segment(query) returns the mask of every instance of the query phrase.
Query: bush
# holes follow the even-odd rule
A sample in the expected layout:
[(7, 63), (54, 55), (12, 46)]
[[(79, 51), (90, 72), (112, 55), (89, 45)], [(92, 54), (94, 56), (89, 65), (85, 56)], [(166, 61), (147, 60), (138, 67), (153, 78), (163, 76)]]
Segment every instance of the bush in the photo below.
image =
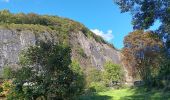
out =
[(0, 92), (1, 90), (0, 95), (0, 96), (4, 97), (2, 96), (6, 97), (9, 93), (12, 87), (13, 87), (12, 83), (13, 82), (9, 80), (5, 80), (2, 84), (0, 88)]
[(86, 84), (88, 88), (89, 86), (92, 82), (99, 82), (103, 80), (102, 77), (102, 72), (99, 70), (95, 68), (89, 68), (87, 71), (86, 80)]
[(80, 55), (81, 56), (85, 58), (87, 58), (87, 56), (84, 51), (80, 46), (79, 48), (77, 48), (78, 55), (79, 53)]
[(108, 88), (107, 88), (105, 83), (106, 83), (104, 79), (103, 78), (103, 72), (102, 71), (95, 68), (88, 68), (87, 72), (86, 76), (87, 74), (86, 79), (86, 85), (87, 91), (85, 92), (91, 92), (89, 93), (98, 92), (106, 91)]
[(106, 62), (104, 66), (105, 71), (104, 69), (104, 76), (103, 74), (105, 82), (110, 83), (108, 84), (112, 84), (113, 81), (117, 82), (121, 82), (123, 78), (123, 71), (121, 67), (122, 66), (120, 66), (109, 61), (110, 62)]
[[(32, 99), (36, 99), (39, 97), (43, 97), (47, 99), (50, 98), (56, 98), (67, 99), (81, 92), (81, 90), (83, 83), (81, 80), (82, 79), (82, 74), (80, 71), (80, 66), (76, 63), (72, 63), (71, 67), (70, 68), (71, 60), (71, 50), (69, 46), (61, 45), (57, 45), (50, 42), (47, 42), (39, 41), (36, 46), (31, 46), (21, 53), (20, 60), (20, 62), (21, 68), (16, 71), (14, 79), (14, 87), (10, 93), (8, 97), (12, 99), (15, 98), (18, 100), (24, 100), (24, 99), (28, 100)], [(23, 84), (27, 84), (26, 86)]]
[(74, 91), (78, 94), (81, 94), (82, 93), (85, 86), (85, 77), (82, 69), (80, 65), (77, 60), (72, 60), (71, 67), (70, 65), (72, 72), (73, 70), (73, 74), (74, 73), (72, 77), (74, 77), (74, 82), (71, 84), (72, 92)]
[(8, 79), (9, 79), (13, 78), (14, 74), (14, 72), (12, 68), (8, 66), (5, 66), (3, 69), (3, 78)]
[(92, 82), (89, 87), (89, 91), (90, 90), (93, 92), (102, 92), (107, 90), (109, 89), (105, 86), (106, 85), (101, 82)]

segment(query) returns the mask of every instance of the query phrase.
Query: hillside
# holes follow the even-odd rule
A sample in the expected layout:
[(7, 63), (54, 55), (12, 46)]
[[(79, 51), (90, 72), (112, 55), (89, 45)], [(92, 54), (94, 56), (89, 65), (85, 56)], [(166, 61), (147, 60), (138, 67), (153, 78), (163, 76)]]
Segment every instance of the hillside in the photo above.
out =
[(116, 50), (113, 46), (106, 42), (100, 37), (96, 35), (89, 30), (83, 25), (79, 23), (72, 20), (55, 16), (40, 15), (34, 14), (21, 14), (23, 13), (17, 14), (12, 14), (8, 11), (1, 11), (0, 14), (0, 66), (1, 70), (4, 66), (8, 65), (13, 66), (15, 67), (18, 63), (19, 59), (19, 53), (24, 49), (29, 46), (34, 45), (40, 40), (45, 41), (51, 41), (54, 43), (62, 44), (71, 46), (72, 52), (72, 58), (73, 60), (77, 60), (83, 68), (90, 67), (95, 67), (101, 70), (103, 69), (103, 66), (106, 61), (111, 61), (114, 63), (118, 64), (123, 65), (122, 60), (122, 56), (120, 52)]

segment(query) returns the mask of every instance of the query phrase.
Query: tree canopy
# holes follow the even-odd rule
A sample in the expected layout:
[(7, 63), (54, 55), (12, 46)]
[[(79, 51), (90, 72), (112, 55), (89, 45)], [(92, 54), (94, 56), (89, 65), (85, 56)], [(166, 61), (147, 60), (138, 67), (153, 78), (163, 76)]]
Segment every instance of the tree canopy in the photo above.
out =
[(121, 66), (113, 63), (109, 61), (110, 62), (106, 62), (104, 66), (105, 72), (103, 73), (107, 76), (104, 78), (106, 78), (111, 81), (121, 81), (122, 80), (123, 72)]
[(125, 38), (124, 43), (125, 47), (123, 49), (123, 53), (125, 57), (125, 60), (130, 64), (131, 68), (129, 71), (131, 71), (131, 73), (133, 73), (134, 78), (138, 77), (138, 75), (143, 80), (147, 82), (151, 80), (151, 78), (157, 76), (159, 72), (160, 68), (159, 66), (160, 66), (163, 56), (163, 52), (162, 54), (163, 48), (163, 44), (159, 38), (158, 35), (152, 32), (146, 32), (139, 30), (132, 32), (127, 36)]
[(8, 97), (9, 100), (18, 99), (25, 99), (34, 100), (38, 98), (39, 97), (43, 97), (46, 99), (63, 99), (70, 98), (76, 94), (81, 92), (83, 88), (84, 84), (83, 83), (84, 77), (83, 79), (83, 74), (80, 70), (80, 68), (78, 64), (74, 62), (72, 64), (71, 58), (71, 54), (70, 56), (71, 51), (70, 47), (66, 45), (59, 45), (52, 43), (49, 41), (45, 42), (41, 41), (39, 43), (38, 41), (36, 46), (32, 46), (28, 48), (21, 53), (20, 60), (20, 68), (15, 73), (13, 77), (14, 81), (14, 89), (13, 89)]
[(134, 27), (134, 29), (147, 29), (154, 24), (155, 21), (160, 21), (160, 26), (157, 32), (160, 36), (166, 40), (166, 44), (167, 48), (170, 48), (170, 37), (169, 39), (170, 31), (170, 1), (168, 0), (114, 0), (114, 1), (120, 8), (122, 13), (126, 12), (130, 12), (132, 15), (132, 23)]

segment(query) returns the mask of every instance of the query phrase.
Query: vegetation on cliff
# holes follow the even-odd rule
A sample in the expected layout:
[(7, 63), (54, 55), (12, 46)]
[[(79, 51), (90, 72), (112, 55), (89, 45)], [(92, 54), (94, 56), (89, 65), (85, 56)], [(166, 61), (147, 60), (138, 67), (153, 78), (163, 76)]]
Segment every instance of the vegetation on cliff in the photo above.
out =
[[(105, 41), (100, 37), (96, 35), (89, 30), (83, 25), (77, 22), (67, 19), (54, 16), (32, 14), (22, 14), (24, 13), (16, 14), (11, 14), (9, 11), (5, 10), (0, 12), (0, 29), (5, 30), (9, 30), (13, 32), (18, 34), (22, 33), (27, 34), (28, 31), (36, 35), (35, 36), (47, 33), (51, 34), (57, 38), (55, 42), (48, 39), (44, 41), (40, 39), (40, 40), (36, 39), (36, 45), (28, 47), (21, 52), (18, 64), (16, 70), (10, 66), (4, 68), (3, 75), (5, 81), (11, 80), (10, 81), (8, 89), (7, 94), (4, 95), (10, 100), (17, 99), (26, 99), (30, 100), (41, 99), (63, 99), (61, 100), (71, 99), (81, 94), (85, 94), (88, 92), (92, 93), (98, 91), (103, 91), (108, 89), (113, 81), (121, 81), (122, 77), (118, 71), (122, 69), (117, 65), (110, 62), (106, 65), (106, 69), (110, 67), (111, 72), (107, 71), (101, 71), (97, 69), (90, 72), (88, 71), (84, 72), (84, 71), (79, 63), (79, 59), (75, 57), (72, 60), (71, 51), (73, 48), (80, 57), (81, 58), (87, 59), (87, 55), (84, 53), (84, 49), (79, 45), (74, 48), (70, 44), (70, 40), (71, 36), (69, 35), (77, 34), (80, 32), (84, 34), (86, 38), (92, 39), (101, 44), (108, 44), (108, 46), (114, 47)], [(100, 80), (92, 79), (92, 77), (97, 77), (101, 76)], [(109, 75), (111, 74), (115, 74), (110, 78)], [(93, 73), (97, 74), (98, 76), (94, 76)], [(89, 65), (84, 67), (90, 67)], [(101, 73), (95, 73), (100, 71)], [(114, 71), (116, 68), (116, 73)]]
[(99, 36), (96, 35), (89, 30), (83, 25), (78, 22), (76, 22), (72, 20), (66, 18), (62, 18), (57, 16), (41, 15), (33, 14), (35, 13), (23, 14), (25, 13), (13, 14), (11, 13), (7, 10), (2, 10), (4, 11), (0, 11), (0, 26), (3, 27), (11, 29), (15, 29), (22, 30), (27, 29), (32, 30), (36, 32), (47, 31), (55, 31), (56, 35), (61, 38), (60, 41), (68, 44), (68, 41), (70, 33), (77, 33), (80, 31), (86, 36), (89, 38), (94, 38), (97, 42), (107, 44), (113, 47), (112, 45), (108, 43)]
[[(44, 98), (45, 100), (50, 99), (66, 99), (74, 97), (76, 94), (80, 94), (82, 92), (84, 85), (83, 73), (78, 63), (74, 62), (76, 61), (71, 62), (71, 56), (70, 54), (71, 50), (69, 46), (61, 45), (56, 45), (50, 42), (45, 43), (47, 42), (40, 41), (36, 46), (32, 46), (27, 49), (27, 50), (23, 51), (20, 57), (20, 61), (19, 68), (16, 70), (4, 70), (4, 75), (9, 76), (11, 76), (7, 78), (13, 80), (13, 86), (11, 87), (9, 92), (7, 96), (7, 99), (11, 100), (16, 99), (23, 99), (34, 100), (38, 98)], [(12, 76), (9, 72), (13, 72)]]
[[(81, 66), (79, 65), (78, 61), (74, 60), (71, 61), (71, 49), (69, 45), (59, 44), (54, 44), (53, 42), (49, 41), (43, 42), (45, 41), (38, 41), (36, 46), (31, 46), (21, 52), (20, 59), (17, 69), (13, 69), (12, 67), (5, 67), (3, 73), (3, 78), (6, 80), (11, 80), (12, 82), (13, 83), (9, 83), (8, 92), (7, 90), (7, 94), (3, 95), (6, 96), (8, 100), (19, 99), (19, 100), (26, 99), (30, 100), (41, 99), (47, 100), (56, 99), (64, 100), (73, 99), (78, 97), (78, 95), (89, 93), (98, 92), (104, 91), (112, 87), (112, 81), (121, 81), (122, 78), (121, 67), (110, 62), (106, 63), (105, 65), (106, 69), (105, 71), (95, 70), (88, 71), (88, 75), (84, 73)], [(2, 93), (5, 91), (3, 90), (0, 92)]]

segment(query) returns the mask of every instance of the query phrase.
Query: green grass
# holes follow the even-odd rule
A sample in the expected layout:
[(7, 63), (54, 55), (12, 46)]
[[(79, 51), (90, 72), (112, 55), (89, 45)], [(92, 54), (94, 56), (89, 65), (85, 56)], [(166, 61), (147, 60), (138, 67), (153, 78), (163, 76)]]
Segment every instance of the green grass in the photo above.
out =
[(132, 88), (134, 89), (129, 88), (125, 88), (125, 89), (114, 90), (110, 90), (105, 92), (101, 92), (93, 94), (80, 96), (80, 97), (76, 99), (80, 100), (170, 100), (170, 92), (162, 92), (161, 90), (157, 90), (147, 91), (143, 88)]

